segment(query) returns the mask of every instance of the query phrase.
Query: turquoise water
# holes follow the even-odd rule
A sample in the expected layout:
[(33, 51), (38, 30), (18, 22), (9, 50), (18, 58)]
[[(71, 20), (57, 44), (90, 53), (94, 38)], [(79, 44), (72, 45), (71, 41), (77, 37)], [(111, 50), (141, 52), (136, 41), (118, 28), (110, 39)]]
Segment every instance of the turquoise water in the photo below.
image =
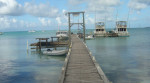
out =
[(109, 79), (114, 83), (150, 83), (150, 44), (150, 38), (149, 36), (150, 32), (150, 28), (146, 28), (148, 29), (131, 29), (127, 30), (130, 32), (130, 37), (116, 37), (98, 38), (94, 40), (91, 40), (87, 41), (87, 44), (89, 48), (93, 54), (96, 58), (97, 62), (99, 63), (103, 70), (106, 74)]
[[(50, 37), (55, 35), (56, 31), (49, 31), (41, 32), (43, 31), (38, 31), (34, 33), (30, 33), (25, 31), (23, 32), (6, 32), (2, 35), (0, 35), (0, 83), (57, 83), (59, 78), (61, 74), (61, 69), (62, 67), (64, 62), (65, 56), (49, 56), (43, 55), (39, 52), (34, 50), (29, 49), (27, 52), (27, 39), (30, 45), (30, 43), (32, 43), (36, 42), (35, 38), (40, 37)], [(95, 56), (97, 61), (100, 65), (107, 76), (113, 83), (149, 83), (150, 81), (150, 49), (150, 39), (149, 35), (150, 33), (150, 29), (148, 28), (146, 29), (131, 29), (127, 30), (130, 32), (130, 37), (116, 37), (112, 38), (110, 37), (104, 38), (106, 37), (97, 38), (93, 40), (87, 40), (86, 42), (93, 55), (94, 56)], [(87, 30), (87, 33), (89, 33), (94, 30)]]
[(57, 83), (60, 75), (61, 74), (61, 70), (65, 57), (66, 56), (57, 57), (42, 55), (42, 54), (35, 51), (36, 50), (31, 50), (27, 51), (27, 41), (28, 39), (29, 43), (32, 43), (36, 41), (35, 38), (38, 37), (49, 37), (53, 35), (55, 35), (55, 31), (50, 31), (42, 32), (40, 31), (35, 33), (21, 32), (7, 32), (0, 36), (0, 83), (51, 83)]

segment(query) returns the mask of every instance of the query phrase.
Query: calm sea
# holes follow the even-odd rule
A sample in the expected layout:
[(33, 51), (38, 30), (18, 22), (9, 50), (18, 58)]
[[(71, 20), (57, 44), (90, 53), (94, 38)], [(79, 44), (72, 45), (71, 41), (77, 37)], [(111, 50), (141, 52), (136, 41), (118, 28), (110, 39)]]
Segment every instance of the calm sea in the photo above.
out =
[[(40, 37), (48, 37), (55, 36), (56, 31), (49, 31), (41, 32), (43, 31), (38, 31), (34, 33), (30, 33), (26, 31), (22, 31), (24, 32), (6, 32), (2, 35), (0, 35), (0, 83), (57, 83), (59, 78), (61, 74), (61, 69), (63, 65), (65, 57), (66, 56), (47, 56), (37, 51), (29, 49), (27, 52), (27, 42), (32, 43), (36, 42), (38, 41), (34, 39)], [(109, 79), (111, 81), (114, 83), (149, 83), (150, 81), (150, 38), (149, 36), (150, 32), (150, 28), (145, 28), (141, 29), (128, 29), (129, 33), (130, 33), (130, 37), (106, 37), (97, 38), (93, 40), (87, 40), (86, 42), (94, 57), (95, 56), (97, 61), (98, 62)], [(87, 30), (88, 34), (89, 33), (94, 30)]]

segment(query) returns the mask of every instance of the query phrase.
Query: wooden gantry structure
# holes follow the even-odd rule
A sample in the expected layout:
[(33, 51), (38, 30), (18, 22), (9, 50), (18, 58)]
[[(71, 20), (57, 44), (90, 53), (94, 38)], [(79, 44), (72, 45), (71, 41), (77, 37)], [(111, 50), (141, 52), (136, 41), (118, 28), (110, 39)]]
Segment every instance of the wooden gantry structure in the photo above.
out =
[[(69, 33), (69, 42), (71, 42), (71, 27), (76, 24), (79, 25), (81, 25), (83, 28), (83, 40), (85, 43), (85, 22), (84, 13), (86, 12), (81, 11), (83, 12), (70, 12), (66, 13), (68, 14), (68, 19)], [(72, 23), (71, 20), (71, 15), (76, 16), (80, 16), (78, 15), (82, 14), (82, 22), (78, 23)]]

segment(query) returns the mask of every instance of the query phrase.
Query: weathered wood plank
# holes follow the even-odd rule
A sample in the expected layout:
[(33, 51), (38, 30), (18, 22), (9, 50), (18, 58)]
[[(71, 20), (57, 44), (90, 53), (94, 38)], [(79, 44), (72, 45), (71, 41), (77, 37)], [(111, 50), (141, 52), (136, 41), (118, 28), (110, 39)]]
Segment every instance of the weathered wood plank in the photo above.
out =
[(105, 82), (100, 74), (98, 69), (96, 65), (97, 65), (91, 55), (88, 49), (87, 50), (87, 46), (75, 35), (73, 35), (71, 36), (72, 46), (71, 51), (69, 57), (68, 59), (67, 57), (67, 66), (66, 64), (65, 69), (64, 73), (65, 72), (63, 76), (63, 80), (59, 82), (61, 83), (108, 83), (110, 82)]

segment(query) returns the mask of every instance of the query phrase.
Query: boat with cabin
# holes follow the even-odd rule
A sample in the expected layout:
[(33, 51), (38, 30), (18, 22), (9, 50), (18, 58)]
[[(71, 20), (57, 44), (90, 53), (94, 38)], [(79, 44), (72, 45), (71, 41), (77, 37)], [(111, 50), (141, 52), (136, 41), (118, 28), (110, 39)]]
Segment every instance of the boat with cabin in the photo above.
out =
[(127, 21), (117, 21), (116, 24), (116, 28), (115, 33), (117, 33), (119, 37), (125, 36), (129, 36), (129, 34), (127, 30)]
[(69, 38), (68, 31), (57, 31), (56, 34), (57, 37), (59, 37), (59, 39), (63, 40), (67, 40)]
[(104, 37), (102, 36), (106, 36), (105, 23), (103, 22), (98, 22), (97, 21), (96, 25), (95, 29), (96, 28), (94, 32), (94, 36), (98, 37), (99, 36)]

